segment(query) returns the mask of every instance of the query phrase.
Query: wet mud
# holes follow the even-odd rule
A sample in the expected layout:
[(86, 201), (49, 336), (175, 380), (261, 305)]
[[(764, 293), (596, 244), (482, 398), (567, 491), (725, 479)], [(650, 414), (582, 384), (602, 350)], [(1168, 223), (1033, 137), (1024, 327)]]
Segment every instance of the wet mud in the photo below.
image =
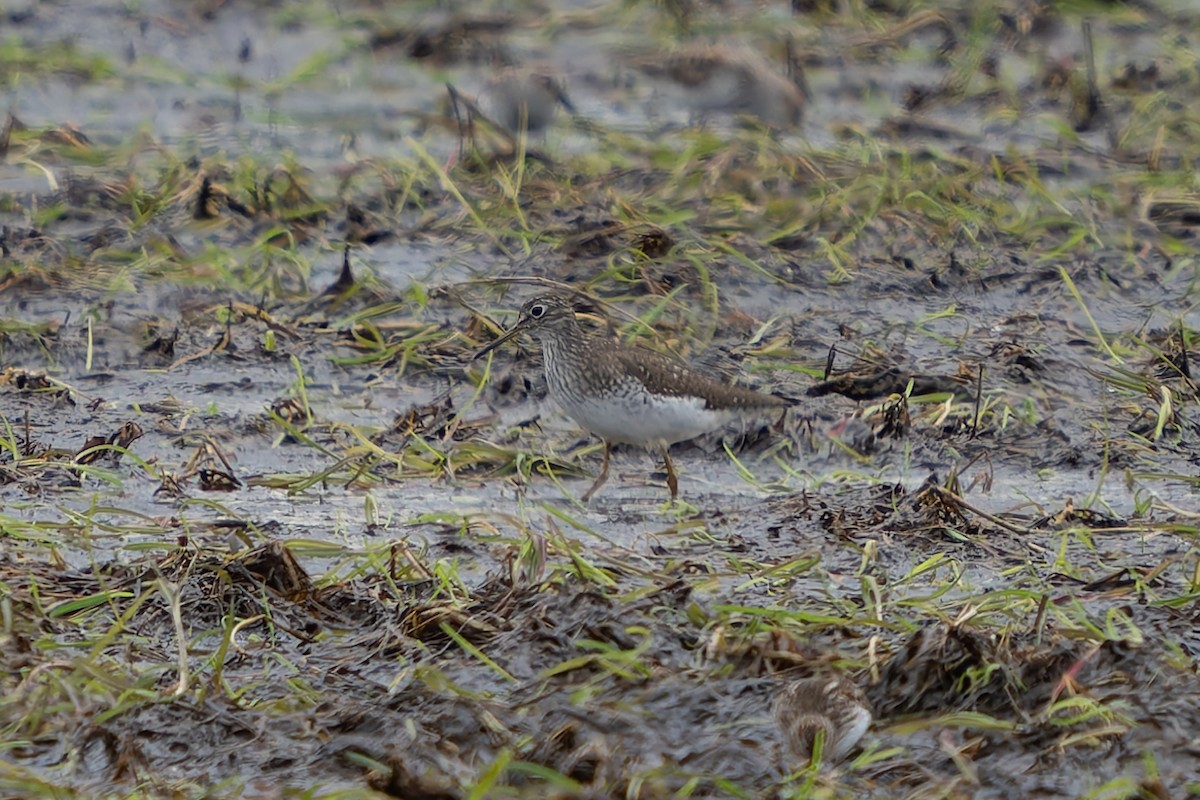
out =
[[(11, 101), (0, 148), (0, 788), (4, 797), (1185, 797), (1200, 791), (1200, 686), (1196, 678), (1196, 309), (1197, 13), (1187, 4), (940, 4), (569, 3), (523, 7), (352, 3), (23, 4), (6, 8), (0, 70)], [(535, 291), (572, 292), (584, 323), (793, 401), (792, 407), (674, 447), (681, 499), (671, 504), (655, 452), (619, 446), (606, 488), (584, 505), (602, 450), (548, 399), (537, 344), (523, 339), (473, 361)], [(836, 676), (860, 688), (874, 721), (842, 758), (809, 764), (783, 732), (777, 700), (791, 681)]]

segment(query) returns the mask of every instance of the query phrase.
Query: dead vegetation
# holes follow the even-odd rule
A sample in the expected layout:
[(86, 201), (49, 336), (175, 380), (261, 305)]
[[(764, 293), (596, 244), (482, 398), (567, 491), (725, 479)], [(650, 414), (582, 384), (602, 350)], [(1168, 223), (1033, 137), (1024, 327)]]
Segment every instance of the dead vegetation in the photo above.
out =
[[(720, 4), (632, 2), (594, 9), (430, 12), (360, 3), (334, 17), (319, 3), (249, 10), (277, 39), (246, 40), (232, 5), (109, 12), (102, 1), (88, 6), (96, 33), (57, 47), (30, 32), (69, 24), (52, 6), (9, 14), (15, 37), (0, 55), (0, 76), (18, 101), (30, 80), (111, 96), (145, 87), (187, 122), (181, 135), (14, 103), (0, 138), (0, 617), (0, 788), (6, 796), (535, 797), (1183, 796), (1196, 790), (1196, 638), (1195, 387), (1196, 61), (1170, 32), (1196, 26), (1193, 13), (1145, 3), (1079, 10), (1049, 3), (944, 4), (940, 9), (796, 2), (778, 19)], [(599, 327), (797, 398), (786, 420), (677, 447), (685, 492), (668, 506), (617, 451), (609, 495), (589, 507), (574, 500), (598, 468), (600, 449), (547, 410), (536, 356), (520, 347), (486, 368), (468, 357), (508, 324), (526, 295), (568, 290)], [(561, 112), (535, 136), (485, 131), (474, 101), (439, 107), (447, 69), (464, 78), (519, 66), (532, 32), (603, 44), (613, 31), (645, 42), (570, 76), (573, 119)], [(840, 765), (791, 763), (770, 708), (788, 680), (832, 675), (861, 687), (875, 715), (872, 729)], [(185, 76), (152, 51), (163, 38), (199, 44), (241, 43), (216, 74), (210, 56)], [(683, 98), (641, 66), (647, 52), (707, 53), (716, 29), (738, 44), (688, 61)], [(750, 61), (766, 88), (732, 102), (716, 64)], [(364, 83), (374, 91), (366, 121), (339, 103)], [(325, 97), (331, 113), (306, 117), (304, 98)], [(192, 99), (198, 84), (226, 98), (212, 107)], [(413, 108), (391, 109), (398, 84)]]

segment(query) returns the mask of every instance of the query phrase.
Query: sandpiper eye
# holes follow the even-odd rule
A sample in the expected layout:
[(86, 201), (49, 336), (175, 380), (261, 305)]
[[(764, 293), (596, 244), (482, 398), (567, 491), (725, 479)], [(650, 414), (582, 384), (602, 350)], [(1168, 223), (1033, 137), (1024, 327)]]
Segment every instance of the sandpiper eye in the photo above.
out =
[(529, 311), (529, 316), (534, 319), (539, 319), (543, 317), (546, 311), (546, 306), (539, 304), (531, 307)]

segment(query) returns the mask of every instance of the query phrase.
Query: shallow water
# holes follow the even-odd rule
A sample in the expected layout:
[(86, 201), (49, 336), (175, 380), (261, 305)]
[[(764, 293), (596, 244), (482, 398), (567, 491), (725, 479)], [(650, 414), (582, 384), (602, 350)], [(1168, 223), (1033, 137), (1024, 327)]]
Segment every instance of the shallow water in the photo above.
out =
[[(0, 410), (8, 426), (0, 466), (0, 582), (4, 590), (4, 790), (26, 797), (139, 785), (150, 796), (328, 796), (379, 791), (396, 796), (546, 796), (545, 769), (565, 796), (664, 796), (692, 783), (694, 797), (793, 792), (768, 709), (781, 675), (848, 672), (868, 690), (877, 718), (859, 759), (818, 779), (831, 796), (1078, 796), (1109, 783), (1171, 797), (1196, 787), (1194, 649), (1194, 393), (1179, 375), (1178, 332), (1195, 335), (1194, 223), (1152, 216), (1151, 203), (1190, 199), (1174, 167), (1195, 158), (1194, 126), (1185, 124), (1194, 66), (1165, 28), (1196, 22), (1188, 4), (1098, 9), (1092, 27), (1108, 119), (1074, 133), (1072, 95), (1083, 75), (1081, 18), (1050, 11), (1021, 34), (1023, 6), (943, 10), (959, 41), (944, 54), (945, 29), (879, 10), (869, 19), (694, 3), (691, 34), (749, 42), (774, 59), (780, 31), (790, 31), (813, 97), (801, 128), (764, 135), (720, 114), (701, 119), (682, 93), (630, 65), (667, 49), (672, 20), (654, 4), (563, 3), (543, 9), (461, 8), (474, 27), (411, 59), (412, 36), (458, 30), (451, 11), (406, 5), (162, 3), (8, 7), (10, 111), (33, 130), (73, 125), (94, 144), (74, 151), (18, 130), (0, 170), (4, 233)], [(655, 454), (619, 448), (608, 484), (589, 507), (577, 502), (599, 464), (599, 448), (548, 402), (530, 343), (498, 350), (488, 383), (469, 356), (492, 335), (478, 315), (506, 324), (539, 280), (575, 285), (654, 321), (653, 344), (799, 401), (782, 425), (750, 424), (673, 449), (684, 502), (670, 506)], [(447, 81), (472, 96), (495, 70), (497, 56), (558, 73), (582, 119), (559, 118), (521, 171), (502, 158), (472, 162), (447, 111)], [(896, 370), (900, 381), (870, 398), (815, 393), (832, 346), (834, 378)], [(80, 465), (77, 452), (133, 422), (144, 431), (125, 455)], [(199, 173), (244, 206), (193, 218)], [(628, 242), (655, 225), (678, 242), (665, 257), (635, 259)], [(915, 384), (955, 389), (907, 402), (908, 424), (886, 425), (911, 374)], [(347, 239), (358, 295), (331, 297)], [(1127, 63), (1159, 71), (1134, 90), (1117, 85)], [(970, 508), (927, 489), (955, 486)], [(313, 200), (289, 195), (289, 175)], [(190, 675), (179, 673), (181, 630)]]

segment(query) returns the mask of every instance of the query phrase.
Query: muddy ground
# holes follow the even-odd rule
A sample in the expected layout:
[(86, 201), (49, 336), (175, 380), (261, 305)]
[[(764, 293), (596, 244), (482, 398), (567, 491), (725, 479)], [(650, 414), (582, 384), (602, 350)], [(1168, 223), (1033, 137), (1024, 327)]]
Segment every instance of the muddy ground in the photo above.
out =
[[(6, 3), (0, 69), (9, 101), (0, 162), (0, 793), (6, 797), (1182, 797), (1200, 793), (1200, 685), (1197, 680), (1196, 350), (1200, 17), (1190, 3), (625, 2), (500, 4), (175, 2)], [(471, 361), (535, 291), (576, 290), (588, 323), (796, 401), (784, 419), (761, 418), (674, 448), (682, 498), (670, 504), (654, 454), (618, 448), (609, 484), (589, 506), (578, 502), (599, 466), (600, 448), (549, 402), (530, 340)], [(864, 688), (876, 722), (846, 761), (809, 768), (781, 746), (770, 703), (788, 679), (837, 673)], [(570, 99), (547, 129), (518, 137), (487, 124), (488, 80), (525, 67), (556, 77)], [(662, 65), (706, 47), (769, 69), (761, 103), (748, 84), (718, 103)], [(799, 125), (778, 115), (786, 84), (807, 96)]]

